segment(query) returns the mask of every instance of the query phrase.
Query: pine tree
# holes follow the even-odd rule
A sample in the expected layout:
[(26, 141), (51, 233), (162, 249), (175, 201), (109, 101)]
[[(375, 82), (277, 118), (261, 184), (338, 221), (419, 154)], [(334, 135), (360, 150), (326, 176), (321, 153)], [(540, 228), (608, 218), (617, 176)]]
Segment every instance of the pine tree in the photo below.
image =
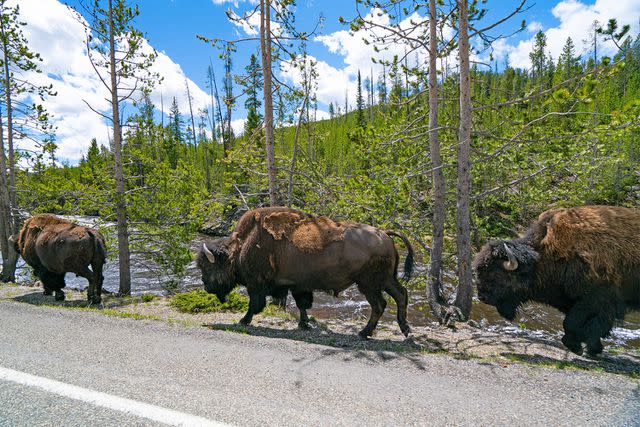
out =
[(362, 127), (365, 125), (364, 108), (364, 101), (362, 93), (362, 86), (361, 75), (360, 70), (358, 70), (357, 79), (357, 97), (356, 101), (357, 111), (357, 120), (356, 122), (357, 126)]
[(542, 31), (538, 31), (535, 36), (533, 49), (529, 55), (532, 65), (532, 76), (538, 81), (541, 89), (543, 85), (544, 75), (547, 63), (545, 49), (547, 44), (545, 35)]
[[(262, 87), (262, 73), (255, 54), (251, 54), (249, 65), (245, 68), (247, 81), (247, 87), (245, 92), (247, 97), (245, 103), (245, 107), (247, 111), (247, 119), (245, 123), (244, 130), (246, 137), (249, 138), (254, 134), (255, 129), (261, 125), (262, 121), (262, 116), (259, 111), (261, 103), (258, 97), (258, 92)], [(255, 141), (260, 141), (259, 136)]]
[(392, 62), (391, 67), (389, 74), (390, 79), (392, 84), (390, 94), (389, 94), (391, 102), (398, 102), (402, 97), (403, 93), (403, 89), (401, 77), (399, 70), (398, 59), (397, 55), (395, 55)]
[(183, 143), (183, 123), (182, 116), (180, 112), (176, 97), (173, 97), (169, 115), (169, 122), (168, 129), (169, 133), (168, 138), (165, 138), (165, 145), (164, 150), (170, 165), (172, 169), (176, 169), (178, 162), (180, 148)]
[[(0, 115), (0, 249), (3, 260), (3, 268), (0, 277), (1, 281), (14, 281), (18, 255), (9, 239), (18, 233), (20, 225), (19, 211), (16, 194), (16, 162), (14, 155), (18, 149), (17, 144), (18, 139), (29, 139), (33, 141), (44, 139), (43, 154), (36, 154), (36, 159), (41, 159), (47, 149), (52, 155), (55, 148), (53, 141), (53, 130), (49, 124), (49, 115), (42, 106), (34, 103), (34, 99), (55, 95), (51, 86), (39, 85), (35, 80), (24, 80), (31, 75), (41, 72), (39, 64), (42, 60), (39, 54), (32, 51), (22, 30), (26, 24), (19, 19), (20, 14), (19, 6), (11, 7), (6, 5), (7, 1), (0, 0), (0, 49), (2, 57), (1, 61), (0, 84), (4, 97)], [(6, 114), (6, 123), (2, 114)], [(7, 144), (5, 148), (5, 137)]]
[(575, 47), (571, 37), (568, 37), (566, 41), (559, 59), (558, 63), (558, 67), (562, 74), (562, 79), (565, 80), (572, 78), (576, 73), (579, 66), (579, 57), (575, 57)]
[(222, 133), (224, 152), (226, 153), (230, 149), (233, 138), (234, 137), (231, 125), (232, 119), (232, 114), (235, 104), (235, 99), (233, 95), (232, 57), (233, 47), (229, 44), (226, 45), (224, 56), (224, 70), (225, 72), (223, 82), (223, 103), (225, 106), (225, 114), (222, 126)]
[[(142, 50), (143, 35), (134, 25), (134, 20), (140, 14), (137, 5), (131, 5), (125, 0), (106, 0), (94, 0), (89, 6), (85, 6), (91, 20), (87, 35), (88, 55), (94, 69), (110, 95), (111, 112), (110, 119), (113, 125), (113, 143), (115, 186), (115, 199), (117, 223), (119, 267), (119, 293), (128, 296), (131, 292), (131, 268), (126, 191), (126, 182), (124, 174), (123, 148), (120, 105), (137, 94), (141, 90), (148, 90), (160, 77), (149, 70), (157, 55), (155, 52), (146, 52)], [(81, 15), (77, 19), (84, 24), (85, 20)]]
[(378, 96), (379, 104), (384, 105), (382, 104), (386, 104), (387, 100), (387, 87), (386, 70), (384, 66), (383, 67), (383, 72), (382, 74), (378, 76), (378, 84), (377, 82)]

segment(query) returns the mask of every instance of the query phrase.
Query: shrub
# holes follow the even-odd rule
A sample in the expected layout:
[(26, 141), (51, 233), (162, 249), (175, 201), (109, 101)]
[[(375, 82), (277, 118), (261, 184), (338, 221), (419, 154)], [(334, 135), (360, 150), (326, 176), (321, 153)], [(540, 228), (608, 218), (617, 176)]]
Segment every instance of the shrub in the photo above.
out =
[(145, 302), (150, 302), (154, 300), (156, 296), (155, 294), (143, 294), (141, 297), (142, 301)]
[(180, 311), (193, 314), (200, 313), (206, 313), (218, 311), (224, 311), (243, 312), (248, 309), (248, 297), (234, 292), (229, 294), (225, 303), (221, 303), (216, 296), (201, 289), (177, 294), (171, 298), (170, 305)]

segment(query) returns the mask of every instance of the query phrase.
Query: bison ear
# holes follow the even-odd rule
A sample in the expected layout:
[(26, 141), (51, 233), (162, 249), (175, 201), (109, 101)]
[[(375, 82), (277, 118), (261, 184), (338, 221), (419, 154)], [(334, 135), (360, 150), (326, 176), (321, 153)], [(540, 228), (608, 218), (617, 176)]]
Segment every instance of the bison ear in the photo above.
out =
[(503, 244), (508, 260), (503, 262), (503, 267), (505, 270), (512, 271), (517, 269), (518, 267), (518, 262), (515, 256), (511, 250), (506, 243), (503, 243)]
[(206, 243), (203, 243), (203, 251), (208, 260), (213, 264), (216, 262), (215, 257), (213, 253), (207, 248)]

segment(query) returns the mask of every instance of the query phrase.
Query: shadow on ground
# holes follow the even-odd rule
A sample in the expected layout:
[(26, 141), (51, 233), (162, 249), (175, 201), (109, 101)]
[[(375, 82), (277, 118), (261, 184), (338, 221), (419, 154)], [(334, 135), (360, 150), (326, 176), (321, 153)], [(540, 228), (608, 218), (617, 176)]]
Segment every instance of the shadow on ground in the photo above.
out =
[(363, 359), (383, 361), (401, 358), (407, 359), (420, 369), (425, 369), (423, 354), (443, 353), (458, 359), (484, 359), (502, 364), (512, 362), (524, 363), (549, 368), (583, 370), (621, 374), (635, 378), (640, 378), (640, 354), (627, 353), (615, 354), (607, 351), (598, 358), (589, 358), (575, 355), (567, 351), (558, 339), (526, 336), (512, 336), (502, 335), (471, 326), (459, 324), (457, 329), (436, 326), (415, 328), (410, 338), (404, 339), (398, 334), (392, 334), (383, 329), (370, 340), (362, 340), (357, 334), (359, 327), (354, 324), (341, 324), (339, 332), (331, 330), (326, 324), (317, 321), (310, 331), (283, 328), (283, 324), (272, 327), (261, 325), (245, 325), (221, 323), (203, 324), (207, 328), (265, 337), (300, 341), (334, 347), (330, 350), (326, 350), (327, 355), (344, 354), (344, 360)]
[(381, 339), (362, 339), (357, 334), (359, 328), (355, 325), (345, 325), (345, 333), (331, 331), (327, 326), (317, 322), (311, 322), (312, 328), (308, 330), (274, 328), (263, 326), (215, 323), (202, 325), (214, 330), (230, 331), (255, 336), (293, 340), (333, 347), (334, 349), (323, 351), (322, 355), (329, 356), (343, 353), (345, 361), (360, 359), (364, 359), (377, 362), (386, 361), (402, 358), (411, 361), (417, 368), (425, 370), (424, 361), (419, 354), (423, 352), (441, 352), (445, 350), (437, 343), (432, 343), (430, 349), (418, 344), (411, 338), (403, 340)]
[[(86, 293), (83, 293), (84, 298), (80, 299), (68, 299), (64, 301), (56, 301), (54, 296), (45, 296), (41, 290), (29, 293), (11, 298), (15, 301), (33, 305), (44, 306), (64, 307), (71, 308), (92, 308), (98, 310), (105, 308), (113, 309), (127, 306), (135, 304), (139, 302), (137, 299), (129, 297), (124, 298), (115, 296), (110, 294), (102, 294), (102, 303), (98, 305), (89, 303), (86, 299)], [(67, 293), (68, 298), (71, 293)]]

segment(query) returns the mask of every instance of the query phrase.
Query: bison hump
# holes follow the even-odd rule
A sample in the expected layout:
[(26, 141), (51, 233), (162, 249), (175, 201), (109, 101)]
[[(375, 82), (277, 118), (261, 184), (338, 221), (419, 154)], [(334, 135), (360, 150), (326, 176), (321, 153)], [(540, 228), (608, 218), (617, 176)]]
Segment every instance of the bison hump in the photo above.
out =
[(591, 278), (602, 279), (617, 283), (620, 279), (620, 272), (625, 268), (640, 266), (640, 214), (637, 210), (617, 207), (603, 206), (584, 206), (582, 207), (556, 210), (548, 219), (546, 234), (540, 243), (553, 255), (558, 258), (567, 259), (575, 255), (579, 257), (589, 266)]
[(349, 227), (349, 223), (336, 222), (326, 217), (303, 217), (299, 214), (295, 212), (274, 212), (264, 217), (263, 226), (266, 231), (276, 240), (286, 240), (298, 249), (304, 252), (317, 252), (322, 250), (332, 242), (340, 241), (344, 239), (345, 231)]

